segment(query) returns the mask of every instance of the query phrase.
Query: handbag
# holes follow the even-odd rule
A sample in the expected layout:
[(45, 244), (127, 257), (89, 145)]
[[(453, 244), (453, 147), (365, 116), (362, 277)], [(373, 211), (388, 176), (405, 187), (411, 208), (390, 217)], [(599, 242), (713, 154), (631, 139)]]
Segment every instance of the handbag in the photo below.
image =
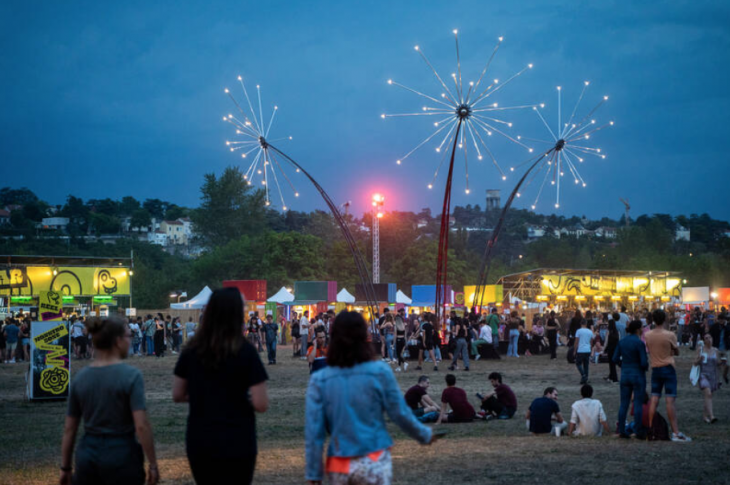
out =
[(689, 378), (693, 386), (696, 386), (699, 380), (700, 376), (700, 366), (698, 365), (693, 365), (690, 372)]

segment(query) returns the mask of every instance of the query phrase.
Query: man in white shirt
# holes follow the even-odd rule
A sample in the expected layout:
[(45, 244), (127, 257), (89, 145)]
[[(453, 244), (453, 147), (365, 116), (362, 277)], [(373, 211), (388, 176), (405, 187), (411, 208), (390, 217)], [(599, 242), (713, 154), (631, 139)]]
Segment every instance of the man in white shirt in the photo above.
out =
[(309, 327), (309, 312), (305, 311), (300, 320), (301, 349), (300, 351), (302, 360), (306, 359), (308, 347)]
[(580, 385), (587, 384), (589, 375), (589, 365), (591, 352), (592, 348), (593, 332), (587, 328), (588, 323), (586, 319), (581, 320), (581, 328), (575, 333), (576, 346), (575, 363), (581, 375)]
[(74, 345), (74, 352), (77, 358), (80, 358), (79, 351), (79, 344), (76, 339), (80, 338), (84, 338), (84, 331), (85, 327), (83, 323), (78, 320), (74, 319), (74, 320), (71, 326), (71, 338)]
[(479, 332), (478, 339), (471, 341), (471, 347), (472, 353), (476, 355), (475, 360), (479, 360), (481, 356), (478, 350), (478, 346), (484, 344), (493, 345), (493, 339), (491, 327), (487, 325), (485, 320), (481, 320), (479, 326)]
[(685, 312), (681, 312), (678, 319), (678, 332), (677, 330), (678, 344), (679, 346), (683, 345), (683, 337), (685, 330), (686, 319), (686, 315)]
[(586, 384), (581, 387), (581, 393), (582, 399), (573, 403), (571, 418), (568, 430), (568, 436), (601, 436), (604, 429), (608, 435), (610, 431), (602, 404), (599, 400), (592, 399), (593, 391), (592, 386)]
[(630, 321), (629, 317), (626, 313), (626, 307), (622, 306), (619, 315), (619, 319), (616, 323), (616, 326), (619, 333), (619, 339), (623, 339), (626, 335), (626, 328)]

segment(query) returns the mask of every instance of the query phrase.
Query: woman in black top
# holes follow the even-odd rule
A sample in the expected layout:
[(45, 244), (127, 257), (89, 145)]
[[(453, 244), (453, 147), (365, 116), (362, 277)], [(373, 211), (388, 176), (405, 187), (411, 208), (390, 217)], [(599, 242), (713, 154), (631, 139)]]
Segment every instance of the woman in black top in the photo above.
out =
[(609, 320), (608, 326), (608, 330), (605, 349), (604, 352), (607, 356), (609, 361), (610, 373), (606, 380), (614, 383), (618, 381), (616, 366), (613, 359), (613, 355), (619, 342), (619, 334), (614, 320)]
[(571, 321), (569, 328), (568, 336), (569, 340), (568, 346), (574, 346), (576, 332), (581, 328), (581, 323), (583, 319), (582, 315), (580, 310), (576, 310), (574, 316)]
[(154, 336), (154, 344), (155, 354), (158, 358), (160, 357), (164, 357), (164, 354), (166, 346), (165, 330), (164, 321), (162, 318), (155, 319), (156, 330)]
[(268, 409), (267, 375), (255, 347), (244, 338), (243, 302), (239, 291), (233, 287), (214, 290), (206, 307), (202, 324), (180, 356), (174, 372), (173, 401), (190, 403), (186, 437), (186, 449), (192, 473), (197, 484), (239, 483), (250, 484), (253, 479), (257, 450), (255, 423), (255, 412), (264, 412)]
[(556, 354), (557, 344), (557, 335), (559, 328), (559, 324), (556, 318), (554, 311), (551, 311), (546, 325), (547, 335), (550, 351), (551, 356), (551, 360), (557, 358)]

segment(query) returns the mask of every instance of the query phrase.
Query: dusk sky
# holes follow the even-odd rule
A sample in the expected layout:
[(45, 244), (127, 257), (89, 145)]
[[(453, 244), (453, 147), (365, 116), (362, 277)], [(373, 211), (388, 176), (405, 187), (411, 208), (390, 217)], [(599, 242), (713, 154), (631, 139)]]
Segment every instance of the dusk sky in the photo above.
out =
[[(588, 188), (565, 183), (559, 214), (618, 218), (624, 212), (619, 197), (630, 199), (633, 213), (708, 214), (730, 220), (728, 197), (730, 114), (730, 2), (674, 0), (670, 2), (581, 1), (432, 1), (88, 2), (0, 2), (0, 186), (27, 186), (52, 204), (62, 204), (68, 194), (89, 198), (158, 198), (197, 207), (203, 175), (238, 163), (245, 171), (249, 163), (227, 150), (224, 140), (233, 139), (231, 127), (220, 120), (235, 108), (222, 91), (227, 86), (242, 99), (235, 76), (243, 75), (250, 91), (260, 84), (266, 114), (275, 103), (279, 108), (270, 138), (293, 136), (278, 146), (308, 169), (338, 203), (350, 200), (359, 216), (376, 190), (387, 195), (386, 210), (440, 210), (446, 173), (440, 175), (432, 192), (426, 188), (440, 159), (430, 145), (399, 166), (394, 163), (433, 131), (432, 120), (417, 118), (380, 119), (380, 113), (419, 111), (424, 103), (415, 95), (386, 84), (389, 77), (431, 94), (441, 94), (439, 84), (412, 47), (420, 45), (444, 77), (456, 70), (453, 29), (459, 29), (464, 80), (476, 80), (500, 35), (505, 38), (487, 77), (505, 79), (531, 62), (535, 66), (494, 97), (502, 106), (545, 103), (548, 123), (557, 124), (556, 85), (563, 85), (564, 111), (571, 110), (586, 79), (592, 82), (578, 114), (584, 114), (606, 94), (611, 98), (594, 116), (599, 123), (615, 120), (615, 125), (590, 139), (609, 156), (604, 160), (588, 156), (580, 168)], [(490, 162), (470, 160), (471, 195), (464, 194), (464, 163), (459, 159), (455, 167), (453, 205), (484, 204), (485, 189), (501, 188), (504, 200), (518, 178), (514, 176), (503, 182)], [(543, 139), (546, 129), (530, 110), (505, 115), (514, 125), (509, 133)], [(294, 202), (285, 190), (291, 208), (308, 211), (326, 206), (300, 175), (287, 170), (302, 196)], [(526, 152), (503, 138), (495, 137), (489, 142), (495, 156), (507, 167), (526, 158)], [(538, 212), (553, 213), (554, 192), (545, 189)], [(516, 205), (527, 208), (538, 191), (536, 181)]]

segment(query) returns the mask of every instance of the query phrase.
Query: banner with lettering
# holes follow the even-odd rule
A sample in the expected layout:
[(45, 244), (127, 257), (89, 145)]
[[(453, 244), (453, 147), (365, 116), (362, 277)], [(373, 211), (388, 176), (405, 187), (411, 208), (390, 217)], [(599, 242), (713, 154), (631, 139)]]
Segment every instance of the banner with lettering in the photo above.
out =
[(31, 352), (29, 388), (29, 398), (33, 400), (68, 399), (70, 379), (70, 341), (67, 322), (59, 321), (33, 321), (31, 325)]
[(41, 291), (39, 294), (38, 306), (39, 310), (39, 319), (42, 321), (59, 321), (63, 319), (63, 311), (62, 313), (63, 303), (62, 294), (55, 291)]

